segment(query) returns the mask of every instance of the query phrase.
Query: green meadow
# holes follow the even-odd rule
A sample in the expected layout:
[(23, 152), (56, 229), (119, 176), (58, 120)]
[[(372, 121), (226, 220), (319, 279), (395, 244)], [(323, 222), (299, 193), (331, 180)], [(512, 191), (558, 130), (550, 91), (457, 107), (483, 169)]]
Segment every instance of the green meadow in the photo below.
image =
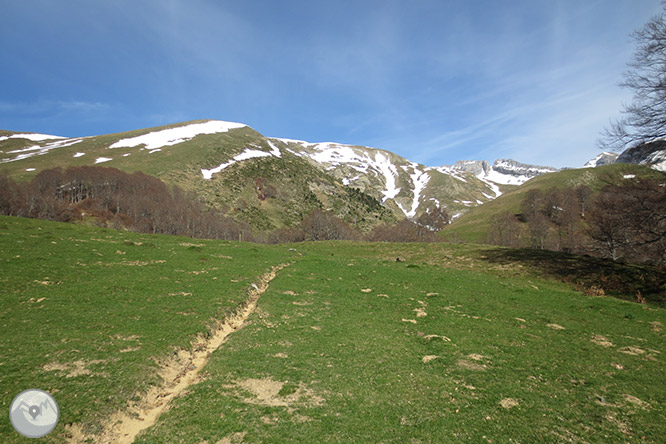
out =
[[(0, 220), (0, 324), (0, 408), (7, 412), (15, 394), (30, 387), (52, 392), (62, 410), (58, 427), (42, 442), (68, 442), (72, 424), (86, 431), (89, 443), (104, 432), (109, 417), (160, 383), (159, 368), (170, 356), (191, 348), (193, 340), (244, 303), (253, 284), (274, 265), (290, 263), (276, 274), (243, 327), (211, 354), (197, 381), (176, 398), (155, 424), (138, 434), (135, 443), (245, 443), (326, 442), (353, 443), (662, 442), (666, 432), (666, 312), (663, 307), (664, 273), (657, 270), (559, 254), (463, 244), (407, 244), (328, 242), (271, 246), (140, 234), (2, 216)], [(13, 431), (6, 414), (0, 425), (0, 442), (30, 442)], [(607, 285), (606, 296), (585, 295), (585, 288)], [(647, 304), (634, 303), (636, 290), (645, 296)]]

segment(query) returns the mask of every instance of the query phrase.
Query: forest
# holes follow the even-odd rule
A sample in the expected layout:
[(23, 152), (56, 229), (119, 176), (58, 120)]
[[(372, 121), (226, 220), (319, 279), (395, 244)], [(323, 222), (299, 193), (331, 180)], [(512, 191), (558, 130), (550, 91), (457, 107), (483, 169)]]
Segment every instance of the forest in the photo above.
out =
[(666, 196), (663, 183), (655, 179), (629, 178), (618, 184), (608, 180), (597, 194), (586, 186), (559, 188), (552, 188), (548, 190), (532, 189), (527, 192), (521, 203), (521, 210), (519, 214), (503, 212), (494, 216), (488, 236), (489, 243), (517, 248), (543, 249), (598, 256), (617, 261), (639, 263), (663, 266), (666, 262)]
[[(330, 211), (315, 209), (295, 226), (282, 228), (269, 233), (253, 232), (248, 224), (236, 221), (228, 215), (202, 204), (194, 193), (184, 191), (176, 186), (170, 187), (159, 179), (140, 172), (129, 174), (114, 168), (95, 166), (44, 169), (29, 182), (17, 183), (6, 174), (0, 174), (0, 214), (65, 222), (86, 221), (96, 225), (145, 233), (155, 233), (203, 238), (278, 243), (331, 240), (361, 240), (407, 242), (433, 242), (437, 240), (436, 233), (449, 223), (449, 217), (444, 209), (433, 210), (412, 221), (406, 219), (395, 225), (382, 225), (367, 233), (345, 222)], [(264, 187), (264, 192), (271, 193), (270, 189)]]

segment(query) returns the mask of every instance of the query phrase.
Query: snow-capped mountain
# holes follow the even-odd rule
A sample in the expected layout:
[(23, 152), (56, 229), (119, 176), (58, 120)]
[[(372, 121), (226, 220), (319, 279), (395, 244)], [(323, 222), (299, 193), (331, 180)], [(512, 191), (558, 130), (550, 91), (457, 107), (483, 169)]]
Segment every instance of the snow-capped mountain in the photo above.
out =
[(619, 154), (615, 153), (607, 152), (602, 152), (594, 158), (587, 162), (582, 168), (592, 168), (600, 166), (614, 164), (617, 160)]
[[(483, 176), (478, 176), (464, 169), (449, 166), (431, 167), (416, 163), (388, 151), (369, 147), (345, 145), (332, 142), (314, 143), (298, 140), (274, 138), (273, 143), (286, 145), (285, 150), (297, 156), (307, 159), (316, 165), (320, 166), (340, 180), (345, 185), (357, 188), (376, 197), (384, 204), (395, 205), (405, 217), (412, 218), (432, 207), (446, 206), (458, 212), (468, 207), (475, 206), (502, 195), (497, 183)], [(497, 178), (503, 179), (508, 183), (504, 176), (497, 174)], [(453, 195), (451, 190), (457, 190), (459, 195)]]
[(587, 162), (583, 168), (595, 167), (617, 163), (628, 163), (648, 166), (656, 170), (666, 172), (666, 140), (654, 140), (656, 141), (641, 144), (634, 147), (628, 148), (619, 154), (616, 153), (604, 152)]
[[(518, 185), (539, 174), (555, 171), (555, 169), (522, 164), (511, 160), (499, 159), (491, 166), (487, 161), (461, 161), (452, 166), (444, 165), (437, 167), (426, 166), (381, 149), (328, 142), (314, 143), (290, 139), (264, 137), (243, 123), (207, 120), (183, 123), (116, 134), (81, 138), (63, 138), (47, 135), (0, 132), (0, 166), (13, 169), (13, 175), (30, 178), (44, 169), (59, 166), (103, 164), (128, 171), (143, 171), (196, 192), (211, 205), (230, 209), (243, 218), (250, 212), (256, 220), (273, 205), (276, 215), (265, 215), (262, 220), (269, 226), (280, 227), (280, 219), (298, 220), (311, 206), (331, 209), (347, 219), (364, 220), (370, 224), (386, 220), (386, 210), (396, 218), (407, 217), (412, 218), (437, 207), (445, 207), (452, 216), (500, 196), (507, 186)], [(359, 213), (351, 207), (361, 201), (368, 207)], [(260, 206), (252, 201), (254, 191), (261, 198)], [(274, 195), (282, 201), (266, 199), (265, 195)], [(264, 188), (278, 190), (266, 194)]]
[(627, 149), (620, 154), (616, 161), (618, 163), (630, 163), (650, 166), (654, 169), (666, 172), (666, 140), (658, 140)]
[(452, 167), (459, 170), (473, 173), (481, 180), (492, 182), (496, 184), (509, 185), (521, 185), (530, 179), (539, 175), (557, 171), (557, 168), (524, 164), (510, 159), (497, 159), (492, 166), (486, 161), (459, 161)]

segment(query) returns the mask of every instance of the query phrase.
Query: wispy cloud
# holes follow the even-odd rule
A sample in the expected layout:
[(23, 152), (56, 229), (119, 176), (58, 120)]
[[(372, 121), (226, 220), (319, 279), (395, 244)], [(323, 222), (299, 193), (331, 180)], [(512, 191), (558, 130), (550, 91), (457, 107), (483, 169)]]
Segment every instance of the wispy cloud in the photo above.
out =
[(409, 158), (434, 166), (463, 158), (515, 157), (519, 160), (550, 159), (551, 153), (559, 153), (559, 164), (576, 164), (581, 155), (595, 149), (594, 139), (620, 104), (624, 94), (616, 85), (633, 48), (626, 35), (661, 7), (659, 0), (622, 1), (609, 8), (604, 0), (535, 2), (526, 0), (505, 3), (489, 1), (391, 0), (341, 0), (261, 2), (220, 2), (209, 0), (120, 0), (73, 8), (38, 0), (40, 9), (16, 1), (3, 10), (9, 19), (0, 31), (0, 38), (13, 42), (0, 62), (0, 81), (11, 91), (0, 99), (0, 126), (25, 128), (39, 121), (52, 133), (56, 124), (87, 134), (166, 123), (162, 121), (214, 118), (245, 122), (260, 131), (284, 137), (313, 140), (337, 140), (385, 148)]
[(33, 114), (58, 113), (64, 111), (74, 113), (96, 113), (110, 110), (112, 108), (110, 104), (99, 102), (91, 102), (75, 100), (40, 100), (31, 102), (12, 102), (4, 101), (0, 102), (0, 113), (14, 113), (26, 115)]

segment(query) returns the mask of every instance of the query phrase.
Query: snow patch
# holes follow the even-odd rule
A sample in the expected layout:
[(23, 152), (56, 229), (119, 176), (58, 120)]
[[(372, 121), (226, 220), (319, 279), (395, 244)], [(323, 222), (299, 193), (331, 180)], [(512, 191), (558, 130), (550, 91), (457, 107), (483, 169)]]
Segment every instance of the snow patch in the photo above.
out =
[(113, 160), (112, 158), (103, 157), (99, 157), (95, 160), (95, 164), (107, 162)]
[(462, 173), (462, 171), (445, 165), (438, 167), (427, 167), (426, 170), (434, 170), (446, 175), (450, 176), (455, 179), (462, 182), (467, 183), (466, 179)]
[(489, 180), (485, 177), (483, 173), (482, 173), (476, 177), (487, 185), (492, 191), (494, 193), (494, 197), (490, 196), (485, 193), (481, 193), (486, 197), (492, 199), (496, 198), (502, 195), (502, 193), (496, 183)]
[(632, 179), (636, 177), (636, 175), (632, 174), (627, 174), (622, 176), (624, 177), (622, 178), (627, 179)]
[(646, 162), (640, 162), (645, 163), (651, 166), (651, 168), (659, 171), (666, 172), (666, 150), (659, 150), (661, 151), (656, 151), (652, 153), (647, 157)]
[(384, 186), (382, 202), (396, 197), (402, 189), (397, 186), (398, 170), (387, 155), (379, 151), (369, 152), (345, 145), (332, 142), (312, 143), (290, 139), (276, 139), (288, 143), (293, 143), (301, 145), (307, 150), (303, 154), (319, 164), (325, 165), (326, 169), (330, 171), (343, 165), (363, 174), (369, 174), (370, 170), (379, 177), (383, 177)]
[(420, 198), (421, 194), (426, 187), (430, 179), (430, 176), (427, 171), (422, 171), (418, 169), (418, 164), (412, 164), (413, 170), (414, 171), (410, 176), (413, 186), (413, 200), (411, 209), (407, 212), (406, 211), (406, 216), (410, 218), (414, 217), (420, 204)]
[(188, 141), (199, 135), (206, 134), (224, 133), (232, 129), (246, 127), (247, 125), (239, 123), (220, 121), (209, 121), (204, 123), (197, 123), (175, 128), (158, 131), (127, 139), (123, 139), (116, 142), (109, 146), (111, 149), (123, 147), (135, 147), (144, 144), (146, 149), (151, 150), (174, 145)]
[(82, 141), (83, 138), (76, 139), (64, 139), (48, 143), (44, 146), (36, 145), (21, 149), (8, 152), (7, 154), (19, 154), (13, 158), (6, 158), (1, 160), (0, 163), (5, 163), (22, 160), (28, 158), (38, 155), (42, 155), (47, 153), (51, 150), (71, 146)]
[(606, 152), (602, 152), (592, 159), (585, 164), (582, 168), (593, 168), (611, 163), (610, 159), (617, 160), (618, 154), (616, 153)]
[(26, 168), (25, 171), (30, 172), (37, 170), (34, 168)]
[(66, 139), (65, 137), (33, 133), (23, 133), (19, 134), (15, 134), (8, 136), (4, 136), (0, 137), (0, 142), (5, 140), (12, 139), (25, 139), (30, 140), (36, 142), (48, 140), (62, 139)]
[(521, 175), (515, 176), (501, 173), (493, 169), (491, 169), (489, 173), (483, 177), (485, 180), (493, 182), (497, 184), (508, 185), (520, 185), (532, 178), (525, 175)]
[(75, 158), (81, 157), (85, 155), (86, 154), (82, 152), (78, 152), (73, 155), (74, 159)]
[(389, 158), (381, 153), (377, 153), (375, 156), (376, 165), (383, 175), (385, 179), (385, 183), (386, 189), (382, 193), (384, 196), (383, 203), (388, 199), (394, 199), (402, 189), (396, 186), (396, 178), (398, 175), (395, 165), (391, 162)]
[(358, 175), (351, 178), (346, 178), (346, 177), (342, 179), (342, 183), (347, 186), (348, 185), (352, 182), (358, 180), (362, 176)]
[(253, 158), (264, 157), (270, 157), (274, 155), (272, 153), (256, 150), (250, 149), (246, 149), (245, 151), (237, 155), (229, 161), (221, 164), (217, 167), (212, 169), (201, 169), (201, 172), (204, 178), (205, 179), (210, 180), (212, 177), (212, 175), (220, 172), (224, 169), (233, 164), (237, 162)]
[(281, 158), (282, 153), (281, 152), (279, 148), (273, 144), (271, 140), (267, 140), (267, 142), (271, 148), (270, 154), (274, 156), (274, 157)]

